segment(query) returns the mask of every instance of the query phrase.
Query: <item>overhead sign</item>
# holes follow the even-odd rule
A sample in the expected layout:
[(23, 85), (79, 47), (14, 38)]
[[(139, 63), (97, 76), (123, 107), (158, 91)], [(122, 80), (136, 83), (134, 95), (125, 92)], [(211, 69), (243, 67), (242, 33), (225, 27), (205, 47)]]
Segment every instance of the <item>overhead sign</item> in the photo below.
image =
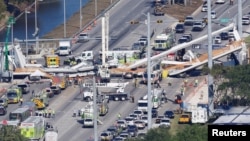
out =
[(229, 19), (227, 18), (224, 18), (220, 19), (220, 22), (223, 23), (228, 23), (229, 21)]

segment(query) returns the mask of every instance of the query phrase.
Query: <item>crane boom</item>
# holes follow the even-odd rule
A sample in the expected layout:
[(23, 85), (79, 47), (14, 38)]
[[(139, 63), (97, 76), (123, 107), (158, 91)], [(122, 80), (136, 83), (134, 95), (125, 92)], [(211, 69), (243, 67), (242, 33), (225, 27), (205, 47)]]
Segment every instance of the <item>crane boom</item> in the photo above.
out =
[(7, 25), (8, 23), (7, 28), (7, 30), (5, 42), (4, 57), (5, 55), (5, 63), (4, 70), (7, 71), (9, 70), (9, 66), (8, 53), (8, 40), (10, 32), (10, 27), (11, 29), (12, 24), (14, 24), (14, 17), (10, 16), (12, 17), (9, 17), (8, 21)]

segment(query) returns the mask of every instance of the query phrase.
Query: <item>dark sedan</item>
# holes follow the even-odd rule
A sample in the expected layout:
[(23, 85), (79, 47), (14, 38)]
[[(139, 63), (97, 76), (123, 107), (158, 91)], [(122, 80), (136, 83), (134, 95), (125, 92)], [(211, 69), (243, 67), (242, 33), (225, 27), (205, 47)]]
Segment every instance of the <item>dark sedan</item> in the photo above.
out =
[(173, 111), (167, 110), (166, 112), (165, 110), (164, 116), (168, 118), (174, 118), (175, 116)]
[(177, 24), (175, 28), (176, 33), (184, 33), (185, 31), (185, 29), (184, 24)]
[(229, 38), (229, 36), (227, 32), (223, 32), (220, 34), (221, 40), (228, 40)]

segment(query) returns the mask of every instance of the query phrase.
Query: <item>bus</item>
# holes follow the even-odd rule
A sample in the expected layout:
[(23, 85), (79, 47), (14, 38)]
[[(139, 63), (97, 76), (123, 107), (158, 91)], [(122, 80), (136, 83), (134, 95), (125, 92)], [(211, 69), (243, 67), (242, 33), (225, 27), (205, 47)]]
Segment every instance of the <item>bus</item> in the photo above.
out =
[(12, 121), (17, 121), (19, 125), (22, 121), (23, 121), (27, 119), (27, 118), (31, 116), (31, 113), (29, 108), (27, 107), (21, 107), (23, 108), (18, 108), (12, 112), (9, 113), (9, 120)]
[(18, 103), (20, 100), (22, 96), (22, 92), (21, 88), (15, 87), (11, 88), (10, 87), (7, 91), (7, 93), (6, 96), (7, 94), (8, 103)]

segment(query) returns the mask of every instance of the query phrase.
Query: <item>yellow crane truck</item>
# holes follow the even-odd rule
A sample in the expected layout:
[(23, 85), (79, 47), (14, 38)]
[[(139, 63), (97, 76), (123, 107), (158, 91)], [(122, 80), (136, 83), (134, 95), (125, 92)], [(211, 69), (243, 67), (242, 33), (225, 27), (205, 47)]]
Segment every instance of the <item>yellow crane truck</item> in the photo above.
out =
[(50, 87), (53, 93), (56, 94), (60, 94), (61, 92), (61, 90), (63, 90), (67, 88), (68, 84), (68, 80), (66, 76), (62, 75), (58, 74), (60, 75), (56, 75), (51, 78), (52, 82), (51, 80), (51, 85)]
[(32, 99), (32, 100), (35, 104), (37, 109), (40, 110), (46, 108), (49, 104), (49, 99), (47, 94), (46, 91), (42, 91), (44, 90), (40, 91), (40, 92), (35, 94)]

